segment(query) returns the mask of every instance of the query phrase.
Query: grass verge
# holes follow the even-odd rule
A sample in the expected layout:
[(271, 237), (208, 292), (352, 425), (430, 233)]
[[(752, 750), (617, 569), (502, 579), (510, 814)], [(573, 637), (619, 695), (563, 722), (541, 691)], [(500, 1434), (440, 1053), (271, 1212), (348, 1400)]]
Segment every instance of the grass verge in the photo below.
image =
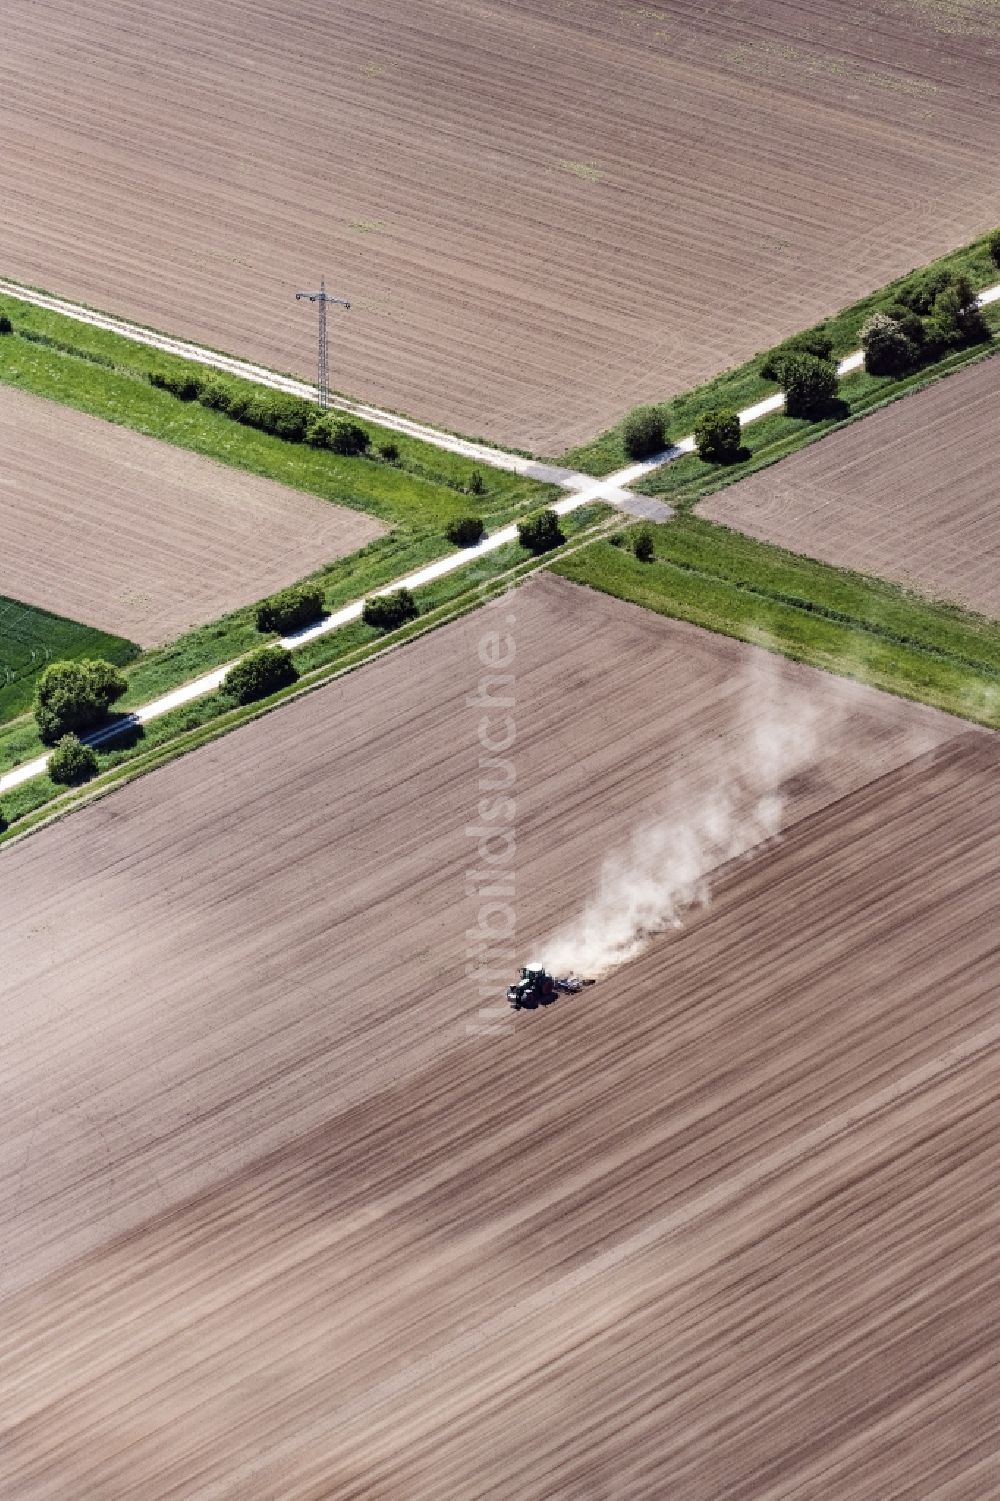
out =
[[(173, 368), (205, 376), (205, 368), (7, 297), (0, 297), (0, 310), (11, 316), (15, 333), (0, 338), (0, 381), (213, 459), (396, 524), (442, 526), (458, 515), (476, 513), (488, 523), (508, 517), (527, 503), (543, 504), (549, 488), (515, 474), (493, 469), (480, 473), (485, 486), (481, 494), (467, 493), (476, 465), (465, 458), (365, 422), (374, 443), (392, 442), (400, 452), (392, 464), (377, 457), (344, 457), (300, 443), (291, 443), (238, 423), (223, 414), (149, 385), (148, 374)], [(249, 383), (226, 377), (227, 386), (254, 389)]]
[[(778, 383), (762, 379), (759, 368), (767, 351), (762, 351), (750, 360), (681, 395), (675, 396), (667, 404), (668, 434), (675, 440), (692, 433), (701, 414), (716, 406), (740, 411), (779, 390)], [(869, 315), (894, 302), (897, 290), (906, 277), (901, 277), (827, 319), (823, 325), (833, 339), (834, 355), (839, 359), (855, 351), (860, 345), (860, 328)], [(625, 467), (631, 461), (622, 446), (621, 423), (591, 441), (564, 454), (559, 462), (598, 477)], [(990, 258), (986, 236), (916, 271), (943, 268), (966, 274), (978, 290), (1000, 281), (1000, 272)], [(909, 383), (883, 379), (876, 382), (883, 398)], [(747, 428), (747, 440), (756, 451), (760, 424)], [(993, 328), (1000, 326), (1000, 315), (995, 304), (988, 312)], [(940, 366), (932, 366), (918, 373), (930, 379)], [(817, 424), (802, 424), (815, 431)], [(801, 442), (813, 440), (807, 434)]]
[(947, 605), (939, 605), (879, 580), (829, 567), (691, 516), (684, 516), (655, 528), (655, 560), (643, 565), (626, 549), (600, 540), (555, 563), (554, 571), (569, 579), (674, 618), (771, 649), (789, 657), (996, 728), (1000, 727), (1000, 624)]

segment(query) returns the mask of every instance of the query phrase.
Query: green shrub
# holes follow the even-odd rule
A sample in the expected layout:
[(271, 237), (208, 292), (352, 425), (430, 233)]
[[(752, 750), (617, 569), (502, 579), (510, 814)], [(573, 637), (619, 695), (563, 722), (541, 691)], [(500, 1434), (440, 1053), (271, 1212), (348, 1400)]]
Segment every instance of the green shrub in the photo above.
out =
[(102, 660), (52, 662), (42, 673), (36, 687), (34, 710), (37, 725), (43, 743), (51, 745), (68, 733), (92, 728), (104, 720), (111, 705), (126, 692), (126, 680), (116, 667)]
[[(897, 377), (912, 371), (920, 361), (920, 348), (915, 340), (904, 331), (902, 321), (884, 313), (874, 313), (863, 323), (860, 333), (865, 369), (870, 375)], [(920, 346), (924, 341), (924, 327), (918, 316), (907, 312), (904, 306), (903, 313), (909, 324), (914, 320), (920, 330)]]
[(734, 462), (741, 454), (741, 425), (739, 415), (732, 410), (717, 408), (705, 412), (697, 424), (694, 435), (699, 456), (706, 462), (722, 464)]
[(644, 563), (652, 561), (655, 555), (655, 547), (653, 530), (649, 525), (643, 525), (635, 531), (632, 542), (632, 550), (637, 560)]
[(988, 250), (991, 259), (996, 266), (1000, 268), (1000, 228), (992, 232), (988, 239)]
[(204, 382), (199, 397), (200, 403), (207, 408), (221, 411), (225, 413), (229, 413), (233, 395), (232, 389), (223, 382), (216, 379), (209, 379)]
[(477, 545), (482, 539), (485, 533), (485, 527), (481, 518), (477, 516), (465, 516), (450, 520), (446, 527), (446, 536), (448, 541), (459, 547), (471, 547)]
[(400, 451), (398, 445), (394, 442), (390, 441), (378, 445), (378, 451), (379, 457), (388, 464), (395, 464), (399, 461)]
[(183, 370), (170, 369), (163, 372), (152, 372), (149, 376), (150, 384), (159, 389), (165, 390), (184, 401), (192, 401), (199, 398), (203, 384), (201, 378)]
[(478, 496), (482, 495), (485, 491), (485, 483), (482, 474), (478, 469), (474, 469), (470, 475), (466, 487), (467, 493)]
[(549, 507), (534, 513), (517, 523), (520, 544), (537, 556), (560, 545), (566, 540), (561, 530), (556, 512)]
[(347, 419), (334, 417), (326, 413), (314, 413), (307, 427), (306, 440), (313, 446), (326, 448), (342, 456), (362, 456), (370, 450), (371, 440), (366, 430), (358, 424)]
[(251, 392), (243, 399), (242, 393), (233, 393), (227, 413), (235, 420), (289, 442), (301, 442), (305, 440), (313, 410), (311, 404), (304, 399), (285, 393)]
[(266, 432), (285, 441), (299, 443), (304, 441), (313, 409), (311, 403), (302, 398), (286, 393), (276, 393), (261, 399), (254, 409), (255, 420), (254, 425)]
[(788, 416), (814, 419), (828, 414), (837, 392), (837, 376), (834, 367), (827, 362), (809, 354), (790, 354), (782, 363), (782, 382), (785, 393), (785, 408)]
[(419, 611), (412, 594), (406, 588), (401, 588), (391, 593), (374, 596), (366, 600), (363, 609), (362, 616), (364, 623), (384, 631), (391, 631), (417, 617)]
[(931, 269), (918, 272), (909, 277), (895, 289), (895, 301), (921, 316), (928, 316), (939, 293), (951, 287), (956, 280), (955, 273), (944, 267), (936, 267)]
[(0, 335), (12, 334), (13, 330), (13, 325), (9, 316), (5, 313), (0, 312)]
[(330, 447), (334, 453), (344, 456), (361, 456), (367, 453), (371, 445), (370, 436), (364, 428), (355, 422), (345, 419), (332, 422)]
[(97, 755), (91, 746), (83, 744), (75, 734), (67, 733), (58, 740), (49, 758), (47, 769), (50, 779), (57, 784), (71, 786), (79, 785), (88, 780), (98, 771)]
[(925, 325), (921, 317), (901, 304), (895, 303), (886, 308), (886, 315), (896, 323), (901, 331), (913, 344), (919, 352), (925, 341)]
[(295, 682), (299, 676), (289, 650), (279, 644), (255, 649), (231, 667), (223, 680), (222, 691), (241, 704), (247, 704), (265, 697)]
[(795, 335), (768, 351), (761, 366), (761, 375), (766, 379), (782, 381), (781, 369), (785, 360), (789, 355), (805, 353), (828, 362), (832, 359), (833, 340), (822, 325)]
[(636, 460), (650, 457), (664, 450), (667, 442), (667, 432), (664, 411), (658, 406), (641, 406), (634, 409), (625, 417), (622, 428), (622, 442), (627, 455)]
[(317, 584), (302, 584), (281, 591), (261, 601), (256, 608), (256, 624), (259, 631), (275, 631), (283, 635), (292, 633), (319, 619), (323, 615), (324, 599), (322, 588)]

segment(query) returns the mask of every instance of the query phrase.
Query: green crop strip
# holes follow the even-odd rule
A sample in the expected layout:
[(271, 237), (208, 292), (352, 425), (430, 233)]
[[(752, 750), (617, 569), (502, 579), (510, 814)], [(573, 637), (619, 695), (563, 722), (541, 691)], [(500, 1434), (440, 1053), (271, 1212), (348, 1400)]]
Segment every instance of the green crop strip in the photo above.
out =
[(31, 706), (36, 680), (49, 661), (99, 657), (121, 666), (133, 660), (140, 649), (130, 641), (0, 595), (0, 721), (22, 714)]

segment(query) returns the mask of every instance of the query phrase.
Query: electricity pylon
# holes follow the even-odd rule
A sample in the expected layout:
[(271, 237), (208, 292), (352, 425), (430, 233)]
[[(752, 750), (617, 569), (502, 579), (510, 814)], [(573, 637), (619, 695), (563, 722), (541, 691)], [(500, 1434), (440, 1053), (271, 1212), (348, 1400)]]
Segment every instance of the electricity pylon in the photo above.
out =
[(318, 303), (318, 404), (323, 408), (329, 407), (329, 380), (327, 318), (326, 311), (328, 303), (333, 303), (349, 309), (351, 305), (349, 301), (329, 295), (325, 290), (325, 279), (321, 279), (321, 286), (319, 292), (310, 292), (300, 291), (295, 294), (296, 300), (307, 300)]

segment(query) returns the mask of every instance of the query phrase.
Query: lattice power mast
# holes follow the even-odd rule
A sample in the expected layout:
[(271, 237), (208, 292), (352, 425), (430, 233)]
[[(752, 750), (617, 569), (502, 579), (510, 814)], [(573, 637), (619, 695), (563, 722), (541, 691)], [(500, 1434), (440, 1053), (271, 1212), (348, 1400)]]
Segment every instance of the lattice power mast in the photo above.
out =
[(329, 407), (329, 370), (328, 355), (327, 304), (332, 303), (350, 309), (350, 301), (332, 296), (325, 291), (325, 279), (321, 279), (319, 292), (300, 291), (295, 293), (296, 300), (307, 300), (318, 304), (318, 403), (323, 408)]

